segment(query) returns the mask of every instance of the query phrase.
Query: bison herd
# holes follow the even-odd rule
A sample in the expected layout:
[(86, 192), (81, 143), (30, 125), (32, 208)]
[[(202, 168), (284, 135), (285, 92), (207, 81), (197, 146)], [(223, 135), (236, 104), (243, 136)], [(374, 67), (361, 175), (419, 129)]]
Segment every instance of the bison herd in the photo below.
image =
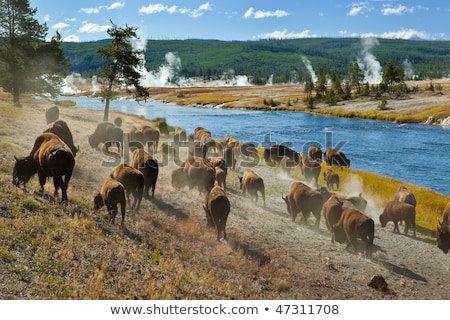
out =
[[(181, 128), (176, 128), (170, 144), (159, 144), (161, 129), (148, 126), (132, 126), (128, 132), (124, 132), (121, 121), (99, 123), (93, 133), (87, 137), (89, 146), (107, 152), (114, 146), (122, 152), (127, 145), (132, 151), (130, 160), (117, 163), (102, 184), (93, 200), (95, 211), (105, 206), (109, 215), (109, 221), (114, 224), (115, 218), (120, 208), (123, 228), (126, 209), (140, 210), (142, 198), (154, 200), (160, 165), (154, 155), (158, 152), (171, 153), (179, 159), (178, 146), (186, 146), (189, 151), (187, 155), (171, 173), (171, 186), (175, 189), (187, 188), (196, 189), (205, 196), (203, 207), (208, 225), (216, 229), (218, 241), (227, 239), (226, 224), (232, 208), (228, 194), (226, 181), (228, 170), (235, 170), (238, 174), (240, 193), (245, 197), (248, 193), (251, 205), (257, 205), (259, 196), (265, 209), (266, 199), (264, 178), (251, 165), (260, 160), (258, 148), (255, 144), (243, 143), (228, 135), (222, 140), (214, 139), (207, 129), (198, 126), (190, 136)], [(375, 228), (375, 221), (365, 213), (367, 202), (361, 194), (357, 197), (348, 197), (339, 192), (340, 186), (339, 175), (333, 168), (350, 167), (350, 161), (342, 151), (329, 148), (323, 153), (319, 146), (311, 145), (307, 154), (302, 154), (282, 144), (274, 144), (262, 150), (262, 158), (268, 166), (281, 168), (285, 174), (290, 175), (291, 169), (298, 168), (306, 182), (293, 181), (287, 194), (281, 196), (292, 221), (301, 213), (304, 222), (312, 215), (315, 220), (315, 228), (319, 228), (321, 217), (324, 217), (326, 227), (330, 233), (332, 242), (347, 243), (347, 248), (357, 249), (357, 238), (365, 243), (365, 257), (370, 258), (372, 254)], [(22, 157), (14, 156), (13, 183), (16, 187), (25, 186), (34, 174), (38, 174), (41, 193), (48, 178), (53, 178), (55, 197), (61, 189), (61, 202), (68, 203), (67, 190), (75, 164), (75, 157), (79, 149), (74, 143), (72, 135), (66, 122), (58, 119), (60, 111), (52, 108), (46, 112), (47, 126), (41, 135), (37, 136), (29, 154)], [(392, 221), (394, 225), (394, 232), (400, 233), (398, 225), (404, 222), (404, 235), (410, 231), (416, 236), (416, 198), (402, 185), (378, 217), (382, 228)], [(446, 254), (450, 248), (450, 202), (444, 210), (442, 221), (437, 228), (437, 246)], [(318, 182), (322, 169), (322, 160), (327, 166), (323, 175), (326, 187), (320, 187)], [(166, 124), (163, 133), (169, 134)]]

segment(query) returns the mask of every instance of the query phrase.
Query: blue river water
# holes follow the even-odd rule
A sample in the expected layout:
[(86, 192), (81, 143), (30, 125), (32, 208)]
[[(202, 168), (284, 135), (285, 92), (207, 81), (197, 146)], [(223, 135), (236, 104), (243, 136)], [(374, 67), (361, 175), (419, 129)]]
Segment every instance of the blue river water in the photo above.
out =
[[(221, 139), (228, 134), (243, 142), (251, 142), (265, 147), (275, 143), (283, 143), (300, 152), (305, 152), (312, 143), (320, 145), (324, 151), (329, 146), (336, 147), (343, 151), (351, 161), (351, 168), (394, 178), (409, 183), (425, 187), (446, 195), (450, 195), (450, 130), (442, 127), (418, 124), (400, 124), (382, 121), (340, 118), (308, 114), (301, 112), (240, 110), (204, 107), (185, 107), (154, 101), (138, 103), (132, 100), (113, 100), (109, 110), (143, 116), (148, 119), (165, 118), (169, 125), (183, 127), (189, 135), (199, 125), (209, 130), (214, 138)], [(76, 102), (76, 107), (81, 109), (104, 110), (104, 103), (97, 99), (85, 97), (62, 97)]]

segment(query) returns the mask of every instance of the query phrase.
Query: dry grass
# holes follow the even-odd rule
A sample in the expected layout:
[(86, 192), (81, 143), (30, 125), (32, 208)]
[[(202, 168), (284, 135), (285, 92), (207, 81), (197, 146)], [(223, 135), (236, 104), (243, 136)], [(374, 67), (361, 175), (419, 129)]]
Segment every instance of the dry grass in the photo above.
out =
[[(24, 108), (15, 108), (10, 103), (10, 97), (0, 93), (0, 117), (4, 119), (0, 134), (0, 260), (2, 266), (0, 299), (319, 299), (355, 299), (380, 297), (378, 293), (368, 292), (364, 283), (352, 289), (341, 289), (339, 284), (354, 280), (351, 269), (343, 265), (338, 279), (330, 280), (330, 275), (318, 273), (311, 264), (324, 258), (316, 254), (309, 255), (291, 239), (300, 250), (301, 254), (282, 249), (283, 243), (266, 243), (266, 234), (251, 224), (251, 212), (256, 211), (262, 223), (268, 222), (270, 232), (296, 234), (298, 226), (274, 209), (281, 201), (280, 194), (286, 192), (283, 181), (277, 179), (267, 190), (268, 197), (276, 200), (269, 212), (238, 197), (237, 172), (231, 172), (228, 181), (234, 212), (228, 228), (230, 243), (216, 243), (214, 230), (205, 228), (204, 212), (199, 204), (204, 197), (195, 192), (183, 198), (171, 188), (169, 168), (162, 168), (158, 182), (156, 202), (144, 201), (141, 209), (138, 213), (127, 212), (125, 231), (109, 224), (104, 210), (96, 212), (92, 209), (92, 197), (112, 169), (99, 166), (102, 155), (88, 146), (87, 137), (103, 117), (103, 112), (74, 110), (68, 102), (61, 103), (61, 118), (68, 122), (80, 151), (76, 159), (76, 168), (68, 191), (70, 203), (65, 207), (53, 202), (51, 196), (34, 193), (38, 188), (36, 177), (29, 182), (28, 193), (11, 185), (11, 173), (14, 154), (25, 155), (30, 149), (34, 139), (45, 127), (44, 110), (50, 103), (24, 98)], [(418, 199), (418, 223), (425, 228), (433, 229), (438, 215), (446, 198), (427, 190), (407, 185)], [(368, 195), (377, 194), (384, 202), (396, 187), (394, 180), (345, 169), (343, 179), (356, 177), (364, 181), (364, 193)], [(125, 128), (135, 124), (151, 123), (148, 119), (113, 112), (110, 117), (121, 116)], [(49, 182), (46, 186), (46, 194), (53, 194), (53, 185)], [(356, 278), (361, 283), (367, 280)]]

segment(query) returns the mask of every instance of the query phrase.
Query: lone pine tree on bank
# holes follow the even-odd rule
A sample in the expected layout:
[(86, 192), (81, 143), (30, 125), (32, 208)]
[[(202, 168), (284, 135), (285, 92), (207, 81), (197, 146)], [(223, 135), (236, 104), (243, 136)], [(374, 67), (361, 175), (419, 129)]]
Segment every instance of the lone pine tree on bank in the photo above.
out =
[(115, 97), (114, 86), (126, 88), (127, 92), (131, 92), (130, 88), (134, 89), (135, 98), (142, 97), (146, 99), (149, 95), (148, 91), (140, 85), (141, 74), (138, 72), (144, 65), (144, 50), (134, 50), (131, 43), (132, 39), (139, 39), (136, 32), (138, 28), (125, 26), (125, 28), (118, 27), (111, 21), (112, 27), (109, 28), (107, 32), (113, 38), (107, 47), (99, 49), (98, 53), (106, 59), (107, 63), (100, 75), (105, 82), (104, 86), (101, 93), (102, 98), (105, 102), (104, 121), (108, 121), (109, 115), (110, 101)]
[(54, 98), (59, 95), (70, 64), (69, 59), (65, 58), (59, 33), (52, 37), (51, 41), (46, 41), (48, 28), (46, 24), (40, 24), (34, 17), (37, 12), (35, 8), (30, 8), (29, 0), (0, 0), (0, 85), (3, 90), (12, 94), (14, 105), (20, 106), (20, 94), (25, 93), (44, 95), (49, 95)]

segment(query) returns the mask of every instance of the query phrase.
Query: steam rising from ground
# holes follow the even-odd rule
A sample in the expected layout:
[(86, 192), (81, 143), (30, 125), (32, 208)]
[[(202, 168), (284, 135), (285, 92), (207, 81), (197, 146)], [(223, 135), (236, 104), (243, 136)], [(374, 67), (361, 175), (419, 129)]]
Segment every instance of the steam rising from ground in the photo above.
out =
[(368, 37), (366, 38), (361, 38), (361, 44), (363, 45), (363, 49), (361, 52), (360, 57), (357, 58), (357, 62), (363, 72), (365, 77), (364, 81), (370, 84), (379, 84), (382, 80), (382, 68), (379, 62), (376, 58), (371, 52), (371, 51), (375, 46), (379, 45), (379, 41), (375, 38)]
[(316, 83), (318, 79), (314, 70), (309, 60), (304, 56), (301, 57), (301, 58), (309, 73), (314, 84), (315, 83)]

